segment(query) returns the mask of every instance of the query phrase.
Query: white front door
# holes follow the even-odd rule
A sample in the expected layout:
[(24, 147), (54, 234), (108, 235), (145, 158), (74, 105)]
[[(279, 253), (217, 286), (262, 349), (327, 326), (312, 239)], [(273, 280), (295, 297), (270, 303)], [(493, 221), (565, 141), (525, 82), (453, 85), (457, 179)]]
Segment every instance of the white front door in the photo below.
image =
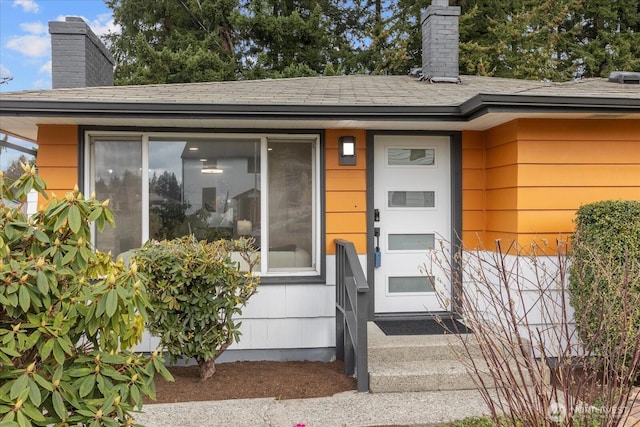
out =
[(439, 267), (431, 262), (431, 254), (440, 248), (439, 241), (446, 240), (448, 246), (451, 234), (451, 183), (450, 140), (449, 136), (403, 136), (382, 135), (374, 137), (374, 226), (379, 232), (379, 237), (374, 237), (374, 247), (378, 245), (380, 252), (380, 266), (375, 269), (375, 313), (442, 311), (450, 308), (441, 304), (436, 292), (449, 300), (450, 288), (447, 278)]

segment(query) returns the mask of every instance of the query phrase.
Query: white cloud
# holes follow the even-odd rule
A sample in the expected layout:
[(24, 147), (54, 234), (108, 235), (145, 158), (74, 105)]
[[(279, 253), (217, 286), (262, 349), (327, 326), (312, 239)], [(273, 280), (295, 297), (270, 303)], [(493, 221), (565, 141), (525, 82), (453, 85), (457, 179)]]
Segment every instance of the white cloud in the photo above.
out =
[(6, 67), (4, 65), (0, 64), (0, 77), (5, 78), (3, 77), (8, 77), (12, 76), (12, 74), (10, 70)]
[(12, 37), (5, 45), (6, 48), (16, 51), (26, 56), (36, 58), (49, 56), (50, 48), (50, 40), (49, 36), (28, 34), (30, 35), (18, 36)]
[(22, 7), (22, 8), (24, 12), (28, 12), (37, 13), (39, 10), (39, 5), (33, 0), (14, 0), (13, 3), (14, 7), (18, 6)]
[(120, 26), (115, 24), (113, 16), (109, 13), (98, 15), (95, 19), (91, 21), (87, 21), (89, 25), (97, 36), (102, 36), (109, 33), (120, 33), (121, 29)]
[(50, 37), (48, 33), (48, 26), (40, 22), (30, 22), (28, 23), (22, 23), (18, 26), (27, 34), (20, 36), (13, 36), (5, 45), (6, 48), (16, 51), (26, 56), (35, 58), (46, 57), (50, 51)]
[[(112, 14), (108, 13), (98, 15), (92, 20), (84, 16), (78, 16), (84, 20), (90, 27), (95, 34), (100, 37), (109, 33), (120, 33), (121, 29), (120, 26), (115, 24)], [(65, 21), (66, 16), (75, 16), (77, 15), (60, 15), (55, 18), (55, 21)]]
[(49, 80), (44, 79), (40, 79), (33, 82), (32, 87), (34, 89), (50, 89), (51, 87), (51, 81)]
[(43, 73), (51, 75), (52, 67), (52, 62), (53, 61), (49, 60), (39, 68), (39, 73)]
[(19, 25), (21, 29), (25, 32), (36, 35), (47, 34), (48, 32), (48, 26), (41, 22), (33, 22), (29, 23), (20, 23)]

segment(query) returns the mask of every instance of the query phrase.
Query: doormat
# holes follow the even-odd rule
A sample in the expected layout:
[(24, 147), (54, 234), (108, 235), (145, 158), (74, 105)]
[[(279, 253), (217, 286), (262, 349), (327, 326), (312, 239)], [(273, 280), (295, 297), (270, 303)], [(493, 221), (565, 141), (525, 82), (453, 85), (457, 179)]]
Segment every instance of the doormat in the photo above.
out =
[(471, 329), (454, 319), (441, 319), (440, 322), (434, 319), (411, 319), (407, 320), (376, 320), (375, 323), (386, 335), (436, 335), (454, 333), (472, 333)]

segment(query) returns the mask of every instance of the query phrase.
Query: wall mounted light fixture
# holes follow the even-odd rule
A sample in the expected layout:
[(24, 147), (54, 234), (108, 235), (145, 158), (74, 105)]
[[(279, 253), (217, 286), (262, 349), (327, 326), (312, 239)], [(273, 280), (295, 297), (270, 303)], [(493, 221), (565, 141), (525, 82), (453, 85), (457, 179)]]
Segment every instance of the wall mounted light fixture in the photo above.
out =
[(341, 136), (339, 139), (339, 165), (356, 165), (356, 140), (354, 136)]

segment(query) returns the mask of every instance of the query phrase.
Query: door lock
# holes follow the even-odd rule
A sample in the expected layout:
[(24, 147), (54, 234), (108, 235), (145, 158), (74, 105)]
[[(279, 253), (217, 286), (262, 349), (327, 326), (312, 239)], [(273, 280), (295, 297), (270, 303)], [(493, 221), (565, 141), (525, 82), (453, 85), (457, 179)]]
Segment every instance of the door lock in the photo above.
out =
[(379, 209), (374, 209), (374, 221), (379, 222), (380, 220), (380, 214)]
[(380, 239), (380, 228), (375, 226), (374, 231), (374, 236), (376, 239), (375, 247), (374, 252), (374, 267), (377, 268), (381, 267), (381, 255), (379, 239)]

